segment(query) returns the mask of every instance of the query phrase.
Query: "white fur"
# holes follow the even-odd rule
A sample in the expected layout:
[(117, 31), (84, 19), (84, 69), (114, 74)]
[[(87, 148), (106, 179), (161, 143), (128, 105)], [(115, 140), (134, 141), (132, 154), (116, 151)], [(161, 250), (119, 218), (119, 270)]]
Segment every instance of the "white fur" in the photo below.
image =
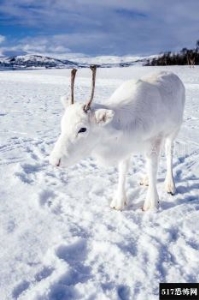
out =
[[(94, 104), (87, 113), (83, 109), (83, 104), (77, 103), (67, 106), (61, 122), (61, 134), (50, 156), (50, 161), (52, 165), (58, 165), (62, 167), (68, 167), (89, 156), (93, 156), (100, 162), (105, 164), (118, 165), (119, 173), (119, 182), (118, 187), (110, 207), (121, 210), (127, 202), (125, 187), (126, 174), (128, 170), (129, 160), (132, 153), (143, 153), (146, 157), (146, 162), (148, 178), (147, 181), (149, 185), (147, 194), (143, 209), (146, 210), (158, 207), (159, 199), (156, 186), (156, 178), (158, 163), (158, 157), (162, 143), (166, 140), (167, 172), (165, 183), (166, 191), (173, 194), (175, 193), (175, 186), (172, 169), (172, 147), (173, 141), (179, 130), (182, 122), (185, 99), (185, 91), (184, 86), (180, 79), (174, 74), (169, 72), (159, 72), (151, 76), (143, 78), (137, 81), (133, 80), (125, 82), (118, 88), (104, 105), (98, 104)], [(77, 133), (81, 128), (86, 128), (87, 132)]]

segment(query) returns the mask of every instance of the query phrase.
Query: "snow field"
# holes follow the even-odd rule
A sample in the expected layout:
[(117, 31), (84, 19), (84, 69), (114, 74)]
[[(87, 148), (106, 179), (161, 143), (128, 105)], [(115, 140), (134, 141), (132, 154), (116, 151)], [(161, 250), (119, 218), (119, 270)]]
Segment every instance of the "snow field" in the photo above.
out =
[[(199, 68), (191, 69), (187, 67), (172, 67), (167, 69), (174, 71), (185, 83), (187, 95), (184, 123), (176, 142), (174, 161), (174, 174), (178, 193), (173, 197), (165, 193), (163, 183), (166, 171), (164, 153), (162, 153), (158, 177), (158, 189), (161, 201), (161, 207), (157, 213), (151, 212), (143, 213), (140, 209), (146, 195), (146, 188), (139, 185), (140, 178), (145, 171), (144, 157), (132, 157), (132, 166), (129, 172), (127, 185), (128, 205), (125, 211), (118, 212), (109, 208), (112, 194), (117, 184), (117, 171), (113, 168), (104, 169), (97, 166), (94, 160), (88, 158), (68, 169), (55, 169), (48, 164), (48, 156), (60, 131), (59, 124), (63, 109), (59, 100), (69, 87), (69, 70), (49, 70), (0, 72), (0, 242), (0, 300), (18, 299), (23, 300), (67, 300), (71, 299), (98, 300), (152, 300), (158, 299), (158, 282), (199, 282), (199, 138), (198, 134), (199, 120)], [(149, 67), (133, 67), (121, 69), (98, 69), (95, 102), (105, 101), (120, 83), (127, 79), (136, 78), (161, 68)], [(90, 94), (91, 79), (89, 70), (81, 69), (78, 73), (75, 92), (77, 101), (86, 101)]]

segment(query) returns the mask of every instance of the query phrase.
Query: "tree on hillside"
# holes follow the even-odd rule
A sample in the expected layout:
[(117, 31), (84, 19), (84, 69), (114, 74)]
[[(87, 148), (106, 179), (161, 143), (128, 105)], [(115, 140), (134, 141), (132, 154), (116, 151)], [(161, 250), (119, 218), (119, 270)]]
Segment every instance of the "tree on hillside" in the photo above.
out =
[(165, 65), (187, 65), (194, 66), (195, 64), (198, 65), (199, 63), (199, 40), (197, 40), (196, 43), (196, 47), (193, 49), (187, 49), (185, 46), (180, 52), (176, 53), (171, 53), (173, 52), (169, 51), (162, 53), (161, 51), (160, 56), (147, 61), (146, 65), (158, 66)]
[(199, 54), (199, 40), (197, 40), (196, 45), (196, 50)]

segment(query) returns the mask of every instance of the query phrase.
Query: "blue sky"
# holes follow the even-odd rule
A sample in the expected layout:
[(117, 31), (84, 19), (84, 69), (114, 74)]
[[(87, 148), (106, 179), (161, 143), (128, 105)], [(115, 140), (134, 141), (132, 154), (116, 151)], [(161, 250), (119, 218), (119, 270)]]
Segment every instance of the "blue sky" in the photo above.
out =
[(0, 0), (0, 56), (7, 55), (13, 55), (31, 53), (70, 58), (88, 56), (111, 55), (123, 56), (128, 55), (141, 55), (156, 54), (162, 51), (175, 51), (179, 50), (183, 47), (193, 47), (199, 38), (199, 19), (198, 15), (199, 7), (199, 0), (169, 0), (165, 1), (157, 0), (42, 0)]

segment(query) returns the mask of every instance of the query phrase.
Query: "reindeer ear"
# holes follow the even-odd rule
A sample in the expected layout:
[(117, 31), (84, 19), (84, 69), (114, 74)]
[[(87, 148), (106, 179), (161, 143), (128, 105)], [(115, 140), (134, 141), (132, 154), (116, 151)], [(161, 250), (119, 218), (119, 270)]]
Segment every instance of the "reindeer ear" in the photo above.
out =
[(70, 101), (68, 96), (66, 95), (62, 96), (61, 95), (60, 100), (61, 102), (64, 107), (65, 108), (66, 108), (70, 105)]
[(102, 126), (106, 125), (112, 121), (114, 115), (114, 111), (107, 109), (97, 109), (95, 112), (95, 119), (96, 123)]

